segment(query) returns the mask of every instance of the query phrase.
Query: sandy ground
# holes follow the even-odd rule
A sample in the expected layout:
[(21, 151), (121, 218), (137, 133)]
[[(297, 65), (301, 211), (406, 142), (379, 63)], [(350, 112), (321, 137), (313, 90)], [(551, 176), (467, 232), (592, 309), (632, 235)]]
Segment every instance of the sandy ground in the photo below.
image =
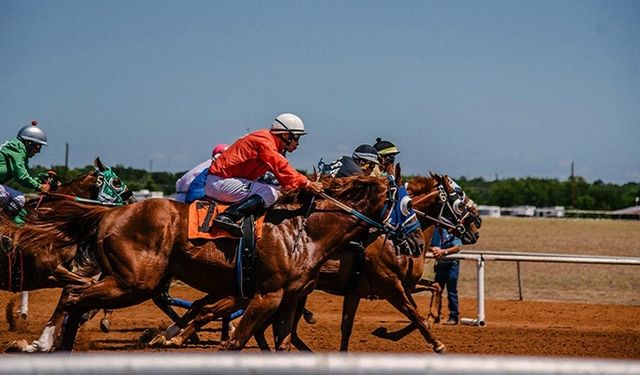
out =
[[(492, 299), (485, 302), (486, 327), (436, 325), (433, 333), (445, 343), (449, 353), (474, 354), (581, 357), (617, 359), (640, 359), (640, 307), (634, 306), (555, 302), (536, 302)], [(76, 349), (80, 351), (159, 351), (139, 346), (139, 337), (146, 329), (166, 325), (170, 322), (150, 301), (141, 305), (117, 311), (111, 321), (111, 332), (106, 334), (99, 330), (99, 319), (95, 319), (81, 328)], [(403, 327), (408, 321), (385, 301), (362, 301), (359, 310), (349, 348), (355, 352), (432, 353), (417, 330), (397, 343), (375, 337), (370, 332), (383, 325), (391, 330)], [(339, 346), (341, 298), (321, 292), (313, 292), (308, 305), (316, 315), (317, 323), (312, 325), (302, 322), (300, 326), (301, 337), (317, 352), (335, 352)], [(58, 297), (58, 290), (43, 290), (30, 293), (30, 307), (28, 320), (19, 322), (16, 332), (9, 332), (6, 321), (0, 322), (0, 345), (5, 347), (13, 340), (23, 338), (30, 341), (37, 338)], [(211, 323), (200, 335), (202, 343), (172, 350), (187, 351), (219, 351), (219, 323)], [(475, 299), (463, 297), (460, 302), (463, 317), (476, 317)], [(195, 298), (200, 294), (186, 287), (177, 286), (173, 290), (174, 295), (186, 298)], [(0, 302), (3, 307), (16, 295), (0, 291)], [(255, 341), (250, 340), (247, 350), (256, 351)], [(420, 303), (426, 303), (426, 297), (418, 297)]]

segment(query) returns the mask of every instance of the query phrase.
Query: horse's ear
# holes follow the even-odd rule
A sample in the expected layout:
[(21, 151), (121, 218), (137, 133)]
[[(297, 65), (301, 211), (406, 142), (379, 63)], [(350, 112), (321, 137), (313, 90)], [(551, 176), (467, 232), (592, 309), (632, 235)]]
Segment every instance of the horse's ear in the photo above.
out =
[(101, 161), (99, 157), (96, 157), (95, 161), (94, 159), (94, 167), (101, 171), (103, 171), (107, 169)]
[(395, 166), (395, 171), (394, 176), (397, 184), (400, 185), (402, 184), (402, 181), (401, 168), (399, 163), (398, 162)]

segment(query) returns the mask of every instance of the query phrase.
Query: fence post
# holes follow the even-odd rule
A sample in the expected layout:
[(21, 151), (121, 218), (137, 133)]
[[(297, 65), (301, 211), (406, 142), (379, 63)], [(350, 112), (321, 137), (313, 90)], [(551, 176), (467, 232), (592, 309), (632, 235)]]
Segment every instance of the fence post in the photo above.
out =
[(518, 261), (516, 262), (517, 268), (517, 276), (518, 286), (519, 300), (522, 301), (523, 301), (522, 281), (521, 278), (520, 262)]

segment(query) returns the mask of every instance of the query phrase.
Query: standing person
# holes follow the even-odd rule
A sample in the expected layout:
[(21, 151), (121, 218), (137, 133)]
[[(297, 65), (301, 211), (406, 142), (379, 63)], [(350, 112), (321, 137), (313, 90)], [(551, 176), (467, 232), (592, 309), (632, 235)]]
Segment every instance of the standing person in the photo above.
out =
[(446, 286), (448, 302), (449, 318), (442, 324), (449, 325), (457, 325), (460, 320), (457, 287), (459, 272), (459, 259), (449, 259), (445, 256), (460, 252), (461, 240), (438, 225), (435, 230), (432, 239), (430, 249), (436, 260), (434, 268), (435, 272), (435, 280), (444, 291)]
[(47, 138), (45, 133), (37, 126), (38, 122), (34, 120), (30, 125), (25, 126), (20, 129), (16, 137), (10, 139), (0, 146), (0, 206), (8, 216), (12, 218), (17, 224), (23, 224), (25, 220), (27, 212), (24, 207), (26, 201), (24, 194), (5, 185), (6, 182), (13, 179), (25, 188), (37, 190), (43, 193), (49, 192), (50, 186), (46, 183), (42, 183), (30, 175), (29, 171), (28, 160), (40, 152), (42, 146), (47, 144)]
[(186, 201), (190, 186), (197, 176), (210, 167), (211, 163), (224, 151), (229, 147), (227, 144), (218, 144), (213, 149), (211, 158), (200, 163), (184, 174), (176, 181), (176, 195), (175, 200), (182, 202)]
[(395, 156), (400, 153), (396, 145), (389, 141), (383, 140), (380, 138), (376, 138), (376, 142), (373, 146), (377, 151), (380, 157), (381, 169), (385, 174), (389, 167), (394, 165), (395, 161)]
[(344, 156), (328, 165), (324, 171), (322, 172), (333, 177), (344, 177), (360, 175), (370, 176), (379, 164), (379, 156), (376, 150), (373, 146), (366, 144), (362, 144), (355, 149), (351, 156)]
[[(214, 219), (215, 225), (235, 235), (242, 235), (238, 221), (245, 216), (255, 213), (273, 205), (280, 198), (280, 189), (302, 188), (315, 193), (323, 192), (322, 183), (309, 180), (306, 176), (296, 171), (285, 157), (286, 152), (293, 152), (298, 148), (300, 137), (306, 133), (302, 120), (296, 114), (284, 113), (277, 116), (273, 121), (270, 129), (257, 130), (238, 139), (210, 165), (205, 190), (207, 196), (221, 202), (234, 203)], [(266, 172), (272, 172), (280, 186), (258, 181)]]

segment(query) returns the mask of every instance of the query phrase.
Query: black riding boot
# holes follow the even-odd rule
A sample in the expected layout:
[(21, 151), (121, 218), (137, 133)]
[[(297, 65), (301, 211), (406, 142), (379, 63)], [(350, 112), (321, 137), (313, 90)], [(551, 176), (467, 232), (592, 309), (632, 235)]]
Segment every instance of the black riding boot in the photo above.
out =
[(234, 236), (242, 236), (241, 226), (238, 222), (244, 217), (250, 214), (256, 214), (264, 208), (265, 203), (262, 197), (258, 195), (252, 195), (244, 200), (230, 206), (222, 213), (217, 216), (214, 220), (215, 227), (216, 226), (227, 231)]

